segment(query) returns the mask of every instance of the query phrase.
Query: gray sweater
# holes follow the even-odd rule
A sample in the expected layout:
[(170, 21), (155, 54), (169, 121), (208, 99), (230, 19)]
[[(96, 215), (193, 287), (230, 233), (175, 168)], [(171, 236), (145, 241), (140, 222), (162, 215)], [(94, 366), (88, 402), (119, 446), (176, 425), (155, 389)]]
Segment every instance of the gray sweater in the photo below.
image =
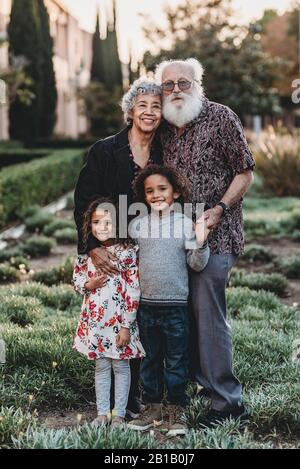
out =
[(202, 247), (198, 245), (193, 227), (193, 221), (181, 213), (172, 212), (162, 217), (155, 213), (133, 221), (129, 229), (130, 236), (135, 239), (139, 246), (139, 271), (141, 291), (141, 303), (157, 305), (179, 305), (186, 304), (189, 292), (188, 285), (188, 266), (197, 271), (203, 270), (208, 262), (210, 252), (207, 243)]

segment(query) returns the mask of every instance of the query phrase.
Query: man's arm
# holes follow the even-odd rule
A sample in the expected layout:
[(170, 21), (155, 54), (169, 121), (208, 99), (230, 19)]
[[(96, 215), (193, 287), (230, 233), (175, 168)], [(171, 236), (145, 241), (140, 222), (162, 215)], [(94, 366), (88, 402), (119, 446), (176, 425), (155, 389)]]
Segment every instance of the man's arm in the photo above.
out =
[[(221, 201), (230, 207), (234, 206), (246, 193), (249, 189), (254, 179), (252, 170), (246, 170), (246, 171), (236, 175), (232, 181), (228, 189), (222, 198)], [(204, 219), (207, 220), (207, 226), (209, 229), (213, 229), (217, 227), (223, 215), (223, 208), (218, 205), (211, 209), (204, 212)]]

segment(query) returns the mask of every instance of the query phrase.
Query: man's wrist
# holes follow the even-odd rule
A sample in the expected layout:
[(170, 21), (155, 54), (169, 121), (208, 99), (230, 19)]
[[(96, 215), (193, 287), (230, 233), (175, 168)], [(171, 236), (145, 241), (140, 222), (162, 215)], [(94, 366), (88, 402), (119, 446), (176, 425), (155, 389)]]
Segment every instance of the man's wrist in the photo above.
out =
[(216, 205), (216, 208), (220, 209), (222, 211), (222, 215), (226, 215), (226, 214), (230, 213), (230, 207), (225, 203), (221, 201)]

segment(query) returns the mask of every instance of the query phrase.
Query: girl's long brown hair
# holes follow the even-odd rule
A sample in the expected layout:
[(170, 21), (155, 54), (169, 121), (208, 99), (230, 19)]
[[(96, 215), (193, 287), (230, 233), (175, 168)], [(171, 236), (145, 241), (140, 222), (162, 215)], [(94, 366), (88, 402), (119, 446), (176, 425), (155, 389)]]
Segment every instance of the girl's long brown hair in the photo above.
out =
[(84, 213), (83, 218), (82, 237), (85, 248), (87, 248), (87, 245), (89, 237), (92, 233), (92, 218), (93, 214), (97, 209), (101, 205), (107, 205), (106, 209), (109, 211), (109, 205), (113, 205), (116, 211), (116, 236), (114, 239), (116, 242), (116, 244), (121, 244), (125, 247), (128, 247), (130, 245), (134, 245), (134, 241), (130, 238), (119, 238), (119, 223), (118, 225), (119, 217), (119, 207), (117, 203), (113, 199), (109, 198), (97, 198), (90, 203)]

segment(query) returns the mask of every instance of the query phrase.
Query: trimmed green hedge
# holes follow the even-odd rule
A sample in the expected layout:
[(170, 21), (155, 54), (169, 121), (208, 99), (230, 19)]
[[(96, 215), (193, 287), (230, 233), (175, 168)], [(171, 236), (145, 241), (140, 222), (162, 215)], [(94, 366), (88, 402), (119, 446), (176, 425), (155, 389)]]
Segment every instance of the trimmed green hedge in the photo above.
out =
[(37, 148), (42, 148), (63, 149), (67, 148), (69, 149), (74, 148), (81, 149), (85, 149), (85, 150), (92, 146), (96, 141), (97, 139), (96, 138), (90, 139), (77, 139), (66, 138), (62, 139), (42, 139), (36, 142), (35, 141), (34, 147)]
[(2, 151), (0, 148), (0, 169), (6, 167), (18, 164), (29, 162), (36, 159), (43, 158), (49, 155), (52, 150), (34, 150), (16, 149), (6, 150)]
[(81, 150), (62, 150), (53, 152), (47, 157), (27, 163), (5, 168), (0, 172), (0, 230), (8, 222), (14, 220), (19, 220), (25, 209), (35, 204), (44, 205), (53, 201), (67, 192), (73, 189), (75, 185), (84, 161), (84, 152)]

